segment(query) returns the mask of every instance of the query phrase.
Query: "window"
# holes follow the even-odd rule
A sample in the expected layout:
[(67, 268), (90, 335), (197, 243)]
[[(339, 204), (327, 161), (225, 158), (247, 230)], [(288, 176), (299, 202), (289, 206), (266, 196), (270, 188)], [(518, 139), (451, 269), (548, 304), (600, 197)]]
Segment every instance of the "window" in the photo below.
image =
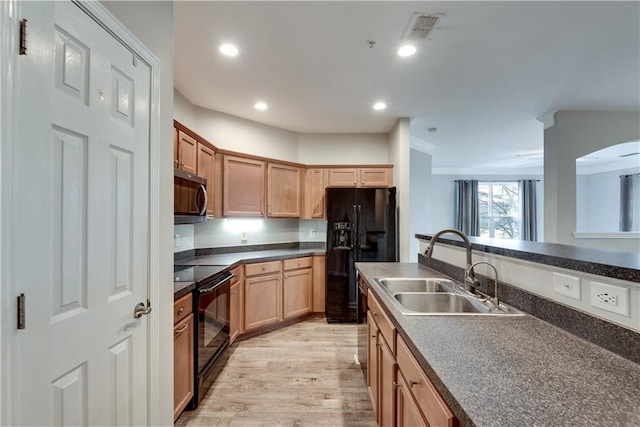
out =
[(479, 202), (480, 230), (480, 237), (486, 237), (508, 239), (520, 239), (520, 207), (519, 186), (519, 182), (479, 182), (478, 186)]

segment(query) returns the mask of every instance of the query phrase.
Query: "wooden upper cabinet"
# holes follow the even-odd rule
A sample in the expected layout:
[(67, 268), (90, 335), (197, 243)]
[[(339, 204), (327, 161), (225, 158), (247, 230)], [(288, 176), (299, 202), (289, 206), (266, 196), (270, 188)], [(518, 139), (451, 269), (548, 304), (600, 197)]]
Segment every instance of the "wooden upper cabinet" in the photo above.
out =
[(338, 169), (329, 169), (328, 186), (331, 187), (356, 187), (358, 182), (358, 177), (359, 173), (357, 168), (340, 168)]
[(177, 142), (174, 146), (176, 149), (174, 153), (174, 157), (177, 162), (176, 168), (195, 174), (197, 173), (197, 158), (198, 144), (197, 140), (178, 129)]
[(388, 187), (392, 186), (392, 168), (364, 168), (359, 170), (359, 180), (358, 187)]
[(388, 167), (372, 167), (368, 168), (335, 168), (329, 169), (328, 187), (372, 187), (385, 188), (393, 185), (392, 174), (392, 169)]
[(223, 161), (223, 216), (264, 216), (265, 172), (265, 163), (261, 161), (240, 157), (225, 155)]
[(326, 187), (328, 170), (324, 169), (312, 168), (314, 169), (307, 169), (305, 176), (304, 207), (303, 218), (307, 219), (320, 218), (325, 218), (325, 191)]
[(215, 199), (214, 195), (215, 183), (215, 152), (207, 146), (201, 143), (198, 143), (197, 160), (197, 174), (207, 180), (207, 195), (208, 199), (207, 206), (207, 210), (206, 214), (210, 216), (214, 216), (214, 205)]
[(274, 163), (268, 163), (267, 192), (267, 216), (272, 217), (299, 218), (301, 213), (301, 169), (298, 167)]

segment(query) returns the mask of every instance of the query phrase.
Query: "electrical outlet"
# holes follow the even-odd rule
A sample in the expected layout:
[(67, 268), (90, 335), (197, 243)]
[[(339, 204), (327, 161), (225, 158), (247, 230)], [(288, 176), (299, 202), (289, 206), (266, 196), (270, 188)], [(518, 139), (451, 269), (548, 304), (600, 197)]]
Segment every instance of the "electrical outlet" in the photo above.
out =
[(180, 234), (175, 234), (174, 237), (174, 247), (179, 248), (181, 244), (181, 241)]
[(580, 278), (573, 276), (553, 272), (553, 290), (557, 293), (577, 300), (581, 300), (581, 289)]
[(242, 231), (240, 236), (241, 242), (246, 242), (248, 239), (248, 235), (246, 231)]
[(312, 237), (316, 237), (316, 231), (315, 229), (311, 229), (309, 232), (309, 236)]
[(598, 308), (608, 311), (626, 316), (629, 316), (629, 289), (621, 287), (597, 282), (591, 281), (591, 305)]

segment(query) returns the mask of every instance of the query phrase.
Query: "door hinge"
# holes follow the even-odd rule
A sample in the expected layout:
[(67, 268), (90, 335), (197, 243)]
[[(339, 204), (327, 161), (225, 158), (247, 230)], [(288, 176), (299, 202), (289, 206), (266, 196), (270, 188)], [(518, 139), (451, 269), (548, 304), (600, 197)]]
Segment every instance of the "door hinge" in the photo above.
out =
[(22, 19), (20, 22), (20, 37), (19, 44), (20, 42), (19, 50), (19, 54), (22, 55), (26, 55), (27, 53), (27, 43), (26, 39), (27, 35), (27, 19)]
[(17, 329), (21, 330), (26, 328), (25, 327), (25, 297), (24, 293), (21, 293), (17, 298)]

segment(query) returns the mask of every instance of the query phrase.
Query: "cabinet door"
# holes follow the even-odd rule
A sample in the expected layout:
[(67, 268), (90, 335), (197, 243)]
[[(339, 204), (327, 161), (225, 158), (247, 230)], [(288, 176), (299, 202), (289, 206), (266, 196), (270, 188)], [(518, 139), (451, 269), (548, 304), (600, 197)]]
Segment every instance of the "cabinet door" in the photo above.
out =
[(387, 187), (392, 186), (392, 169), (388, 168), (364, 168), (359, 170), (359, 180), (358, 187)]
[(312, 268), (305, 268), (299, 270), (287, 271), (284, 273), (283, 292), (283, 309), (284, 319), (296, 317), (311, 313), (312, 309)]
[(174, 168), (179, 168), (178, 151), (178, 131), (175, 127), (173, 133), (173, 140), (174, 160)]
[(409, 390), (409, 387), (400, 370), (397, 373), (396, 412), (397, 410), (396, 423), (397, 427), (429, 427), (423, 417)]
[(308, 169), (306, 177), (306, 186), (305, 199), (307, 210), (306, 217), (311, 218), (325, 218), (325, 199), (326, 181), (327, 169)]
[(379, 417), (378, 422), (380, 427), (393, 427), (395, 423), (395, 411), (396, 407), (395, 402), (395, 386), (397, 365), (394, 356), (386, 342), (382, 334), (378, 334), (378, 380), (379, 400), (378, 407)]
[(197, 154), (198, 144), (196, 140), (190, 136), (181, 131), (178, 131), (178, 168), (188, 172), (196, 174), (197, 168)]
[(223, 216), (264, 216), (265, 171), (265, 164), (261, 161), (246, 158), (230, 156), (224, 156), (223, 165)]
[(329, 178), (328, 187), (356, 187), (358, 182), (358, 169), (354, 168), (340, 168), (338, 169), (329, 169)]
[(301, 199), (300, 194), (301, 186), (301, 182), (300, 178), (301, 174), (300, 168), (291, 166), (269, 163), (268, 168), (267, 201), (267, 212), (269, 217), (287, 217), (300, 218)]
[(230, 339), (230, 345), (235, 341), (239, 334), (240, 312), (240, 296), (239, 291), (240, 287), (237, 278), (234, 283), (230, 286), (230, 333), (229, 331)]
[(215, 184), (215, 175), (214, 171), (215, 165), (215, 155), (214, 151), (205, 145), (198, 142), (198, 150), (197, 157), (198, 163), (197, 174), (202, 177), (207, 179), (207, 196), (208, 200), (207, 205), (207, 210), (206, 214), (213, 217), (214, 211), (214, 204), (215, 198), (214, 194)]
[(249, 331), (260, 328), (267, 325), (279, 322), (282, 318), (281, 313), (281, 297), (280, 274), (273, 274), (263, 276), (249, 277), (245, 277), (245, 330)]
[(379, 422), (378, 399), (378, 338), (379, 332), (375, 321), (371, 311), (367, 311), (367, 331), (368, 335), (367, 356), (367, 384), (377, 424)]
[(189, 314), (188, 316), (174, 326), (174, 422), (194, 396), (194, 362), (193, 351), (194, 343), (193, 320), (193, 314)]

